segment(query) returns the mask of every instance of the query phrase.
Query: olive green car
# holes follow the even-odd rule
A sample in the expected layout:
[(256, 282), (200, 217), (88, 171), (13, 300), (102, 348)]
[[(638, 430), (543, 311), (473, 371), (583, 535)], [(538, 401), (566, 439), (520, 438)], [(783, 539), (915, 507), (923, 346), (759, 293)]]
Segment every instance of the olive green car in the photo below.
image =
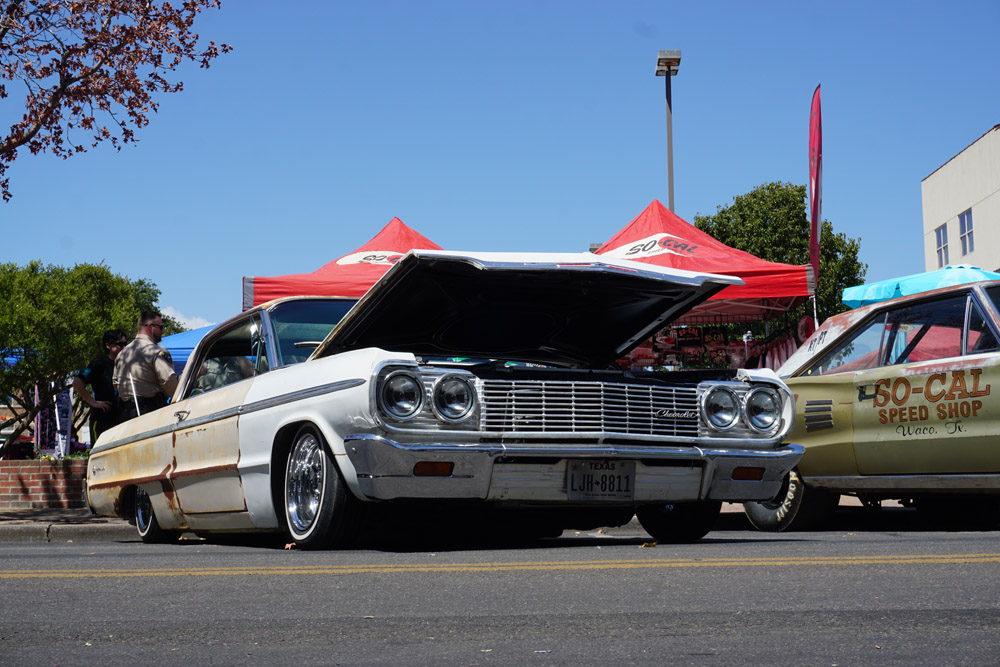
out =
[(790, 474), (783, 492), (772, 501), (744, 503), (747, 518), (759, 529), (773, 531), (812, 527), (832, 514), (844, 494), (858, 496), (865, 505), (878, 506), (882, 500), (894, 499), (952, 525), (973, 520), (979, 525), (994, 525), (1000, 518), (1000, 402), (991, 389), (1000, 383), (1000, 280), (954, 286), (885, 301), (828, 318), (779, 371), (796, 398), (796, 425), (786, 440), (804, 445), (805, 455)]

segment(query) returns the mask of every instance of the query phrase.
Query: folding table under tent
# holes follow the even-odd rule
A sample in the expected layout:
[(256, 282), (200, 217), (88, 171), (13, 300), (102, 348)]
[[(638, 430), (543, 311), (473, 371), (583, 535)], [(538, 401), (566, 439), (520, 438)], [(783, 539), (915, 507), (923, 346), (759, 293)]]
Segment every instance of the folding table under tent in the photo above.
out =
[(393, 218), (376, 236), (355, 251), (328, 263), (313, 272), (272, 277), (243, 277), (243, 311), (274, 299), (289, 296), (327, 296), (360, 297), (385, 274), (400, 257), (411, 249), (430, 250), (442, 250), (440, 246), (422, 236), (397, 218)]
[(746, 283), (727, 287), (683, 316), (677, 324), (718, 324), (764, 320), (776, 316), (801, 303), (815, 292), (815, 279), (811, 265), (799, 266), (766, 261), (746, 252), (727, 246), (668, 210), (656, 199), (644, 211), (595, 252), (665, 267), (737, 276)]

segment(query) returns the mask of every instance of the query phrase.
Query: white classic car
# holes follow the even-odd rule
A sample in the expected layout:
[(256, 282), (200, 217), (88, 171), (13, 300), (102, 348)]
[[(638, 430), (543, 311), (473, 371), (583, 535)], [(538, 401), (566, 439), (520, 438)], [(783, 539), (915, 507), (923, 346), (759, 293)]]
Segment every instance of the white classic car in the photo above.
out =
[(782, 442), (794, 421), (793, 396), (771, 371), (720, 370), (667, 373), (616, 370), (614, 362), (657, 330), (738, 278), (666, 269), (589, 254), (450, 253), (440, 250), (407, 253), (361, 300), (313, 297), (283, 299), (254, 308), (216, 327), (192, 352), (170, 405), (127, 422), (103, 434), (90, 455), (87, 482), (88, 503), (96, 514), (133, 519), (144, 541), (174, 540), (181, 533), (283, 532), (304, 549), (350, 545), (368, 504), (433, 500), (512, 509), (528, 523), (543, 516), (551, 535), (565, 528), (625, 524), (634, 514), (657, 541), (698, 540), (710, 530), (723, 502), (774, 498), (803, 450)]

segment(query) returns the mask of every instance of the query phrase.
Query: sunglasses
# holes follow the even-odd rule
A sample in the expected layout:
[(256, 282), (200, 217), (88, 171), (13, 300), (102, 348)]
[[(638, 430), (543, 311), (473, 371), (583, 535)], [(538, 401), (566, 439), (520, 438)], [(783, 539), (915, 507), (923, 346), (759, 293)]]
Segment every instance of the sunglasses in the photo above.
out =
[(164, 326), (161, 322), (160, 324), (154, 323), (149, 323), (149, 324), (145, 326), (156, 327), (162, 330)]

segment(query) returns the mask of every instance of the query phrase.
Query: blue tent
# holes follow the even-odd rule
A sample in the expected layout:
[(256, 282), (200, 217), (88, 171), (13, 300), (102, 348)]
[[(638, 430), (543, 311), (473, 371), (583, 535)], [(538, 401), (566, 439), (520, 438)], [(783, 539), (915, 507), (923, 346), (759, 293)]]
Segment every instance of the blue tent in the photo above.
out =
[(845, 305), (854, 308), (898, 297), (950, 286), (985, 280), (1000, 280), (1000, 273), (996, 273), (968, 265), (953, 265), (934, 271), (910, 275), (852, 287), (843, 290), (842, 300)]
[(163, 337), (160, 344), (170, 352), (176, 373), (180, 375), (189, 357), (199, 342), (216, 326), (214, 324), (203, 327)]

